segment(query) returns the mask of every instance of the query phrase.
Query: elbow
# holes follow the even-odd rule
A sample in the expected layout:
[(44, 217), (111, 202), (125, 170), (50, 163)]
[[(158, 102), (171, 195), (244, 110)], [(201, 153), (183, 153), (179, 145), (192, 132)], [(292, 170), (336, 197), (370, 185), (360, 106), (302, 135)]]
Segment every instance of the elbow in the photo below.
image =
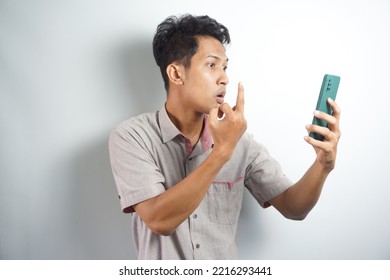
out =
[(284, 217), (290, 220), (299, 221), (304, 221), (308, 214), (308, 212), (305, 212), (291, 211), (292, 212), (282, 213)]
[(174, 230), (167, 229), (163, 228), (150, 228), (152, 232), (158, 235), (167, 236), (169, 236), (173, 234)]
[(308, 216), (306, 214), (304, 215), (292, 215), (287, 217), (288, 219), (296, 221), (301, 221), (306, 220), (304, 219)]
[(175, 220), (166, 215), (160, 210), (155, 208), (154, 199), (149, 200), (133, 206), (134, 210), (138, 214), (139, 218), (143, 221), (144, 225), (155, 234), (164, 236), (168, 236), (174, 233), (178, 225), (175, 224)]
[(296, 205), (298, 204), (294, 204), (292, 205), (288, 205), (288, 206), (281, 209), (281, 212), (284, 217), (290, 220), (298, 221), (302, 221), (305, 220), (308, 215), (314, 206), (315, 205), (310, 205), (310, 206), (302, 204)]
[(167, 223), (154, 221), (154, 222), (147, 223), (148, 228), (154, 233), (158, 235), (167, 236), (168, 236), (172, 235), (175, 231), (176, 228), (170, 227)]

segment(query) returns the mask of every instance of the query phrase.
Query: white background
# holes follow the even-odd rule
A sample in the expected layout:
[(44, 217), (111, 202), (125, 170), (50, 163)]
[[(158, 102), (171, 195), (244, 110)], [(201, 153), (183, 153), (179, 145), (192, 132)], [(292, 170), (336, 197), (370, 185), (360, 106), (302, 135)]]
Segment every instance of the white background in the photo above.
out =
[(314, 150), (302, 140), (306, 132), (304, 126), (311, 121), (322, 78), (325, 73), (340, 75), (341, 79), (337, 100), (342, 110), (342, 134), (336, 168), (327, 181), (319, 203), (303, 222), (288, 221), (273, 209), (262, 209), (246, 194), (239, 229), (239, 254), (242, 259), (390, 259), (389, 147), (390, 43), (390, 1), (244, 1), (180, 1), (70, 0), (66, 1), (40, 0), (0, 0), (0, 259), (131, 259), (136, 257), (131, 235), (130, 216), (121, 213), (109, 162), (107, 144), (109, 132), (120, 121), (146, 111), (155, 111), (163, 105), (165, 98), (162, 79), (153, 58), (151, 44), (156, 26), (169, 15), (191, 13), (198, 15), (207, 14), (228, 26), (233, 41), (228, 50), (230, 83), (228, 101), (235, 101), (237, 82), (244, 81), (246, 97), (246, 112), (249, 128), (257, 140), (265, 144), (292, 180), (298, 180), (314, 160)]

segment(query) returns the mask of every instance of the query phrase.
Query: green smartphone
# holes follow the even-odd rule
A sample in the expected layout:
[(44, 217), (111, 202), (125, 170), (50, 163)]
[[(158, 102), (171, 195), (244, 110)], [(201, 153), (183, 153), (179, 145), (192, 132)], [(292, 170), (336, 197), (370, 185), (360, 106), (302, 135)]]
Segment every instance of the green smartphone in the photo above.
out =
[[(329, 97), (330, 98), (335, 101), (340, 81), (340, 77), (333, 75), (325, 74), (322, 83), (321, 88), (316, 107), (316, 110), (324, 112), (332, 116), (333, 111), (327, 101)], [(321, 126), (326, 127), (328, 126), (327, 122), (319, 119), (313, 116), (312, 124)], [(310, 132), (309, 136), (317, 140), (323, 141), (324, 137), (318, 133)]]

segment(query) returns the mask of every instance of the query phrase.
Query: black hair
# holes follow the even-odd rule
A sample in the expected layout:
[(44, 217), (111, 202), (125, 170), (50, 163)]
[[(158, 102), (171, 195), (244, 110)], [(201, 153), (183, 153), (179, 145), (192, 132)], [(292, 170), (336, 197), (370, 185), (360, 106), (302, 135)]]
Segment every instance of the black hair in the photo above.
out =
[(214, 38), (221, 42), (224, 45), (230, 43), (230, 37), (228, 29), (223, 25), (206, 15), (202, 16), (195, 16), (188, 14), (186, 14), (180, 17), (174, 16), (167, 17), (163, 22), (158, 25), (153, 41), (153, 51), (156, 62), (160, 69), (164, 82), (165, 89), (168, 90), (169, 84), (168, 77), (166, 71), (167, 66), (174, 62), (178, 62), (184, 65), (186, 68), (190, 66), (192, 56), (195, 54), (198, 48), (198, 42), (196, 36), (209, 36)]

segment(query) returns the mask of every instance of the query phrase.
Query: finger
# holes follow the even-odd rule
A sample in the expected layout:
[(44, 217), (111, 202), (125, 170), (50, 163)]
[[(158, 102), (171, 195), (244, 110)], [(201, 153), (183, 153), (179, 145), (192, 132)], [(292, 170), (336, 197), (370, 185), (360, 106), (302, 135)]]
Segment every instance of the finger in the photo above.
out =
[(322, 141), (314, 139), (314, 138), (307, 136), (305, 136), (304, 139), (305, 141), (314, 147), (317, 148), (324, 150), (326, 150), (329, 145), (328, 146), (327, 142)]
[(327, 113), (316, 110), (314, 113), (313, 113), (316, 118), (324, 121), (328, 123), (329, 124), (335, 124), (337, 121), (337, 119), (332, 115), (327, 114)]
[[(314, 116), (318, 119), (325, 121), (327, 124), (327, 125), (331, 131), (335, 132), (339, 131), (339, 118), (334, 116), (335, 115), (330, 115), (324, 112), (316, 111), (314, 112)], [(338, 112), (336, 114), (339, 114), (339, 110)], [(336, 115), (338, 116), (340, 115)]]
[(333, 115), (335, 118), (339, 119), (340, 118), (341, 110), (340, 108), (335, 101), (330, 98), (329, 97), (327, 101), (328, 103), (332, 108), (333, 112), (332, 116)]
[(316, 125), (306, 125), (306, 128), (309, 133), (312, 132), (320, 135), (324, 137), (327, 141), (331, 140), (332, 136), (332, 132), (329, 128)]
[[(331, 131), (335, 132), (339, 131), (339, 118), (334, 115), (330, 115), (324, 112), (318, 111), (314, 111), (314, 116), (318, 119), (325, 121), (327, 124), (327, 125)], [(337, 111), (336, 115), (339, 116), (339, 111)]]
[(215, 124), (218, 120), (218, 116), (219, 108), (220, 106), (216, 107), (215, 107), (210, 110), (209, 113), (208, 122), (209, 120), (210, 125), (215, 125)]
[(240, 82), (238, 85), (238, 91), (236, 103), (235, 110), (237, 111), (244, 112), (244, 102), (245, 104), (244, 95), (244, 88), (242, 83)]
[(229, 104), (228, 103), (224, 103), (219, 106), (219, 110), (218, 114), (219, 118), (222, 118), (224, 116), (229, 116), (233, 111)]
[(330, 122), (329, 125), (330, 123), (329, 127), (333, 130), (339, 130), (339, 126), (341, 110), (340, 109), (336, 102), (330, 98), (327, 99), (328, 103), (332, 108), (333, 112), (332, 116), (335, 118), (334, 122)]

